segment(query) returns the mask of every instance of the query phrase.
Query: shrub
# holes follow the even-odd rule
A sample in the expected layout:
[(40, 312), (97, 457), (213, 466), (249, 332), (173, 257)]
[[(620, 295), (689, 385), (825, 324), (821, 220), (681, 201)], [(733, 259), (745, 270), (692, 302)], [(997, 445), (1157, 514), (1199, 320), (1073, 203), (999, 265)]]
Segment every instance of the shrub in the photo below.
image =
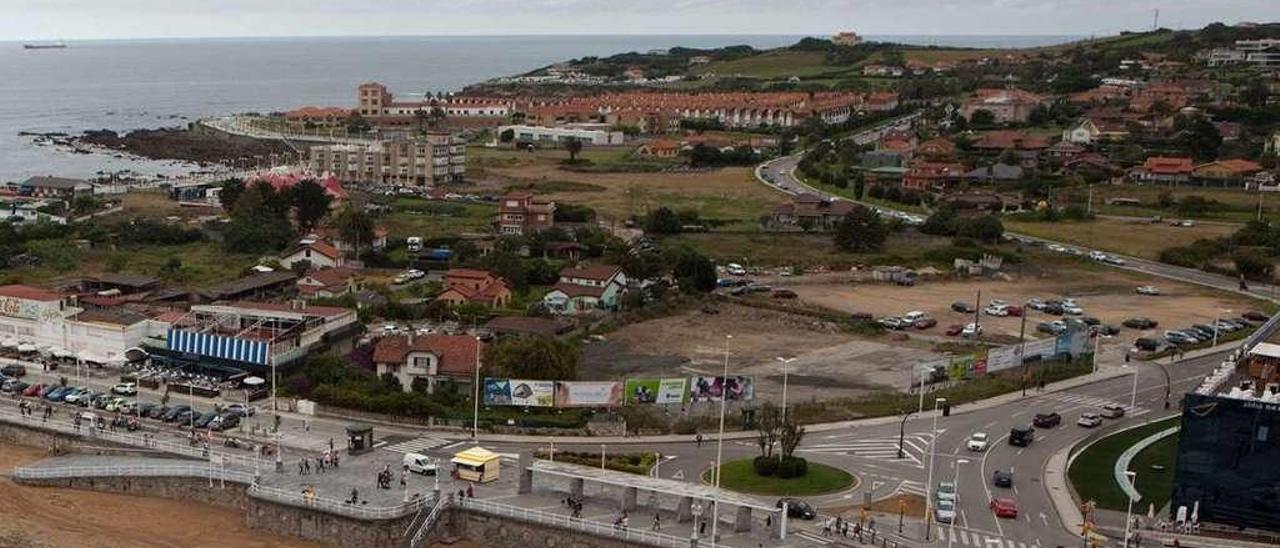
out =
[(775, 457), (758, 456), (753, 459), (753, 467), (757, 475), (762, 476), (771, 476), (777, 471), (779, 460)]
[(803, 458), (791, 456), (782, 458), (778, 461), (775, 473), (777, 477), (785, 479), (801, 477), (807, 474), (807, 460)]

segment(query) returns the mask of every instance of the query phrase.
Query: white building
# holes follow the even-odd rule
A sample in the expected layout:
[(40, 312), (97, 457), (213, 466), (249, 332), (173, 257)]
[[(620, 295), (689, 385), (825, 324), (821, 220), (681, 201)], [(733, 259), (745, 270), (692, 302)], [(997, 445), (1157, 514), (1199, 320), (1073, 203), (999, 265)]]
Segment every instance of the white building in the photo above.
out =
[(570, 139), (577, 139), (587, 145), (599, 146), (624, 144), (624, 136), (622, 132), (609, 130), (607, 125), (571, 125), (551, 127), (523, 125), (508, 125), (499, 127), (497, 133), (499, 137), (509, 130), (513, 132), (513, 141), (554, 144), (562, 143)]
[(157, 334), (157, 328), (147, 317), (121, 310), (85, 310), (74, 305), (72, 300), (42, 289), (19, 285), (0, 286), (0, 347), (25, 354), (38, 354), (60, 358), (73, 358), (95, 363), (124, 362), (125, 350), (141, 345), (146, 338)]

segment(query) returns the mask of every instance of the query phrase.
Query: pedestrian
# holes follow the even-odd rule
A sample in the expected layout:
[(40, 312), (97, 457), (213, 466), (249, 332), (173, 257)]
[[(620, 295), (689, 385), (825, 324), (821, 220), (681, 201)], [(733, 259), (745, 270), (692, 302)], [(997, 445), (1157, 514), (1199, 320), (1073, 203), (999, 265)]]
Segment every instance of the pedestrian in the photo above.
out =
[(652, 525), (652, 531), (661, 531), (661, 523), (660, 512), (655, 512)]
[(705, 535), (706, 531), (706, 521), (705, 517), (699, 519), (699, 536)]
[(305, 432), (309, 432), (309, 422), (308, 420), (304, 420), (304, 430)]
[(304, 467), (302, 458), (298, 462), (298, 475), (303, 475), (304, 471)]
[(702, 438), (703, 440), (702, 433), (698, 432), (695, 437), (698, 449), (702, 446)]
[(406, 474), (402, 471), (400, 475), (400, 484), (401, 488), (405, 488), (407, 484)]
[(339, 466), (339, 456), (337, 453), (333, 453), (332, 458), (332, 463), (334, 468), (337, 469)]
[(1124, 362), (1126, 365), (1130, 363), (1130, 355), (1127, 351), (1124, 356)]
[(767, 528), (772, 527), (772, 519), (771, 512), (770, 514), (766, 514), (766, 518), (765, 523)]
[(329, 449), (330, 453), (334, 453), (334, 442), (332, 437), (330, 437), (328, 441)]
[(325, 473), (325, 464), (323, 459), (317, 456), (316, 461), (316, 467), (318, 473)]
[(466, 492), (467, 498), (474, 498), (474, 493), (472, 484), (468, 484), (466, 488)]
[(305, 474), (310, 474), (311, 472), (311, 465), (309, 460), (305, 458), (304, 457), (303, 462)]

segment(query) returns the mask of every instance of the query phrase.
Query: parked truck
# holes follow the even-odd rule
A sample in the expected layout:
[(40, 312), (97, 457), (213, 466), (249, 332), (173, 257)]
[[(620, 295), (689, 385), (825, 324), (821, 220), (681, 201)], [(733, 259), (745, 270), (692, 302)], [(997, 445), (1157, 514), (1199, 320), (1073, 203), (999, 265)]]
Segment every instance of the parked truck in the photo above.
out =
[(422, 251), (423, 247), (423, 241), (421, 237), (411, 236), (406, 239), (406, 243), (408, 251), (415, 253)]

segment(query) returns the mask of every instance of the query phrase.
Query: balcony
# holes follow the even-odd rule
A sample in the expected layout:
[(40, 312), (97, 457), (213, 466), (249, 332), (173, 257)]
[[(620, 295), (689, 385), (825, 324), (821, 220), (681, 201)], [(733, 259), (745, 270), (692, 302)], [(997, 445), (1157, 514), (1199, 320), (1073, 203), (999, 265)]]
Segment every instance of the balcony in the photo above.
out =
[(466, 160), (465, 157), (459, 156), (454, 156), (449, 159), (450, 164), (456, 165), (465, 164)]

